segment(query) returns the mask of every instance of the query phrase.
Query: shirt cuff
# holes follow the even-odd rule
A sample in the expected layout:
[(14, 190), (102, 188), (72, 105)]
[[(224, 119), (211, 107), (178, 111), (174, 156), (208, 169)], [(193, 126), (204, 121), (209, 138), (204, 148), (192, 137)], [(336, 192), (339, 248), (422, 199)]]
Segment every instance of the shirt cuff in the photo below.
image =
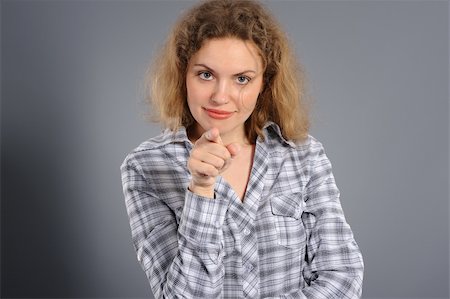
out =
[(226, 212), (228, 208), (228, 201), (217, 197), (216, 195), (214, 199), (200, 196), (188, 190), (186, 190), (185, 202), (179, 225), (178, 232), (186, 238), (202, 245), (211, 244), (219, 245), (222, 239), (222, 228), (225, 218)]

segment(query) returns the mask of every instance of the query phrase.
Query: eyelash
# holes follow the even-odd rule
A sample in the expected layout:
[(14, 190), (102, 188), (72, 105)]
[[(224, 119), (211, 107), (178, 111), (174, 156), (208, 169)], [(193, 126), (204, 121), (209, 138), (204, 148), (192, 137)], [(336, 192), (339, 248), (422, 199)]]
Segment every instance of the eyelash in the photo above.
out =
[(201, 79), (207, 81), (211, 80), (208, 78), (204, 78), (204, 75), (207, 74), (212, 77), (209, 78), (213, 77), (214, 76), (210, 73), (212, 72), (204, 71), (200, 71), (198, 74), (198, 75), (200, 78)]
[(238, 84), (244, 85), (248, 84), (251, 80), (251, 78), (247, 76), (239, 76), (236, 78), (240, 79), (238, 78), (243, 78), (247, 81), (244, 83), (238, 82)]
[[(213, 76), (211, 72), (207, 71), (201, 71), (197, 73), (201, 80), (209, 81), (211, 80)], [(245, 85), (249, 83), (250, 82), (252, 78), (248, 77), (249, 76), (245, 76), (239, 75), (241, 76), (237, 76), (237, 84), (241, 85)], [(243, 78), (247, 81), (245, 82), (239, 82), (239, 78), (240, 79)], [(211, 77), (206, 78), (203, 76), (206, 74)]]

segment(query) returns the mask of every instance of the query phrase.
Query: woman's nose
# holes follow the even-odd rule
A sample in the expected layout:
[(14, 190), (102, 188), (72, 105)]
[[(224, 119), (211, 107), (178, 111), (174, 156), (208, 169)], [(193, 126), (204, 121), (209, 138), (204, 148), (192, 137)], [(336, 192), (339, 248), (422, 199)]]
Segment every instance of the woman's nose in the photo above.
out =
[(216, 85), (213, 93), (210, 100), (214, 103), (219, 105), (228, 103), (230, 99), (231, 87), (226, 81), (218, 81)]

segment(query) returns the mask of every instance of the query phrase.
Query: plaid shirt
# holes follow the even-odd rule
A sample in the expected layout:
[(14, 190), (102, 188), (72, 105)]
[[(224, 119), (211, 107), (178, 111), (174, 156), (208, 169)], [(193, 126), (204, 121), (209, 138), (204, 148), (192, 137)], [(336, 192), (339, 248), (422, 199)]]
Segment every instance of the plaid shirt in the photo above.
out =
[(174, 133), (167, 130), (163, 134), (144, 142), (127, 156), (121, 167), (123, 187), (134, 247), (139, 261), (149, 280), (155, 298), (360, 298), (362, 290), (363, 270), (363, 260), (350, 228), (344, 217), (330, 163), (320, 143), (312, 137), (298, 145), (284, 139), (277, 124), (269, 123), (264, 128), (265, 140), (257, 140), (253, 165), (244, 201), (240, 200), (231, 187), (221, 176), (217, 177), (214, 200), (191, 193), (187, 188), (191, 177), (187, 167), (187, 161), (193, 145), (188, 139), (184, 127)]

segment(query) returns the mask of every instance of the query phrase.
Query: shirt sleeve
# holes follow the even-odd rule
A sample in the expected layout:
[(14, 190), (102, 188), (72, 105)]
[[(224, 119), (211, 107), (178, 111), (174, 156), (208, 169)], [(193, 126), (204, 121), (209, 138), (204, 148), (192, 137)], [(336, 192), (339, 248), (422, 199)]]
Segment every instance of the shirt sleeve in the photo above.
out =
[(303, 271), (303, 278), (305, 282), (305, 288), (288, 294), (284, 294), (275, 298), (320, 299), (350, 299), (361, 298), (364, 266), (362, 256), (349, 225), (346, 221), (339, 199), (340, 194), (335, 182), (330, 163), (324, 152), (323, 147), (319, 144), (315, 156), (310, 160), (311, 166), (310, 179), (306, 186), (306, 195), (304, 212), (301, 217), (307, 234), (306, 265)]
[(123, 189), (127, 211), (129, 217), (134, 247), (137, 253), (137, 257), (150, 283), (151, 288), (156, 298), (217, 298), (222, 297), (224, 274), (224, 267), (222, 262), (224, 253), (223, 246), (222, 226), (224, 221), (227, 208), (227, 202), (219, 198), (211, 199), (195, 195), (186, 189), (184, 207), (178, 224), (174, 212), (160, 198), (146, 179), (141, 168), (137, 162), (127, 158), (121, 167)]
[(349, 225), (346, 221), (339, 199), (340, 194), (335, 182), (330, 163), (324, 152), (323, 148), (320, 144), (316, 156), (312, 163), (310, 180), (306, 187), (306, 199), (305, 212), (302, 217), (307, 233), (306, 266), (303, 275), (308, 286), (302, 290), (305, 298), (345, 298), (352, 299), (361, 297), (362, 293), (363, 272), (364, 266), (362, 256)]

